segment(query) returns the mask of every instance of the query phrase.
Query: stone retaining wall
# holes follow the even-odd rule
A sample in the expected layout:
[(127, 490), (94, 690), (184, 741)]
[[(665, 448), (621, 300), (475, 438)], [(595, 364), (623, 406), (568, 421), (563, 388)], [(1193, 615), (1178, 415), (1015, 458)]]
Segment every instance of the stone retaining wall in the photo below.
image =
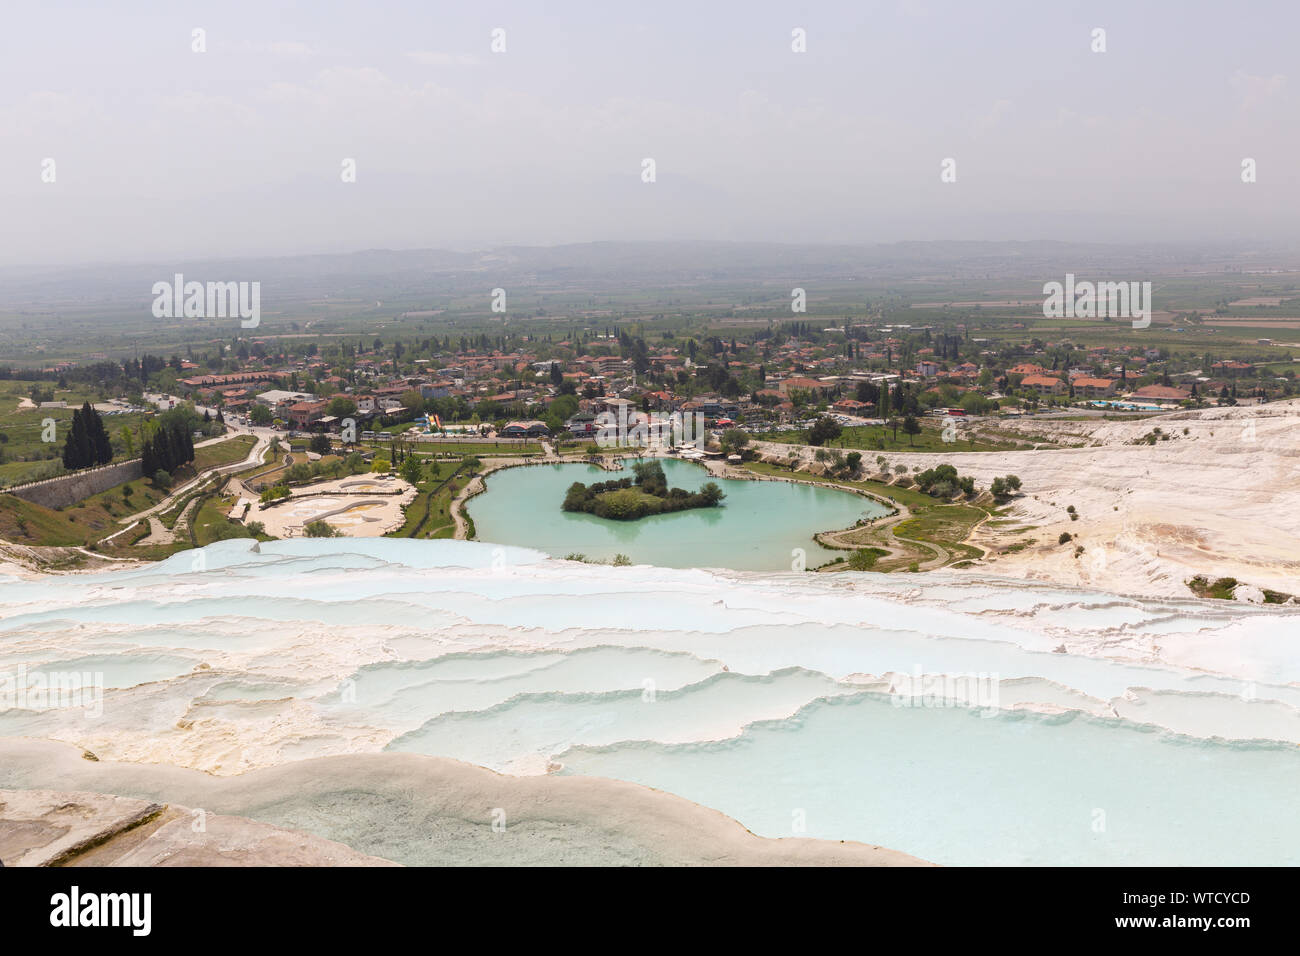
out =
[(143, 477), (141, 459), (134, 460), (81, 471), (5, 490), (24, 500), (50, 508), (62, 508), (123, 483)]

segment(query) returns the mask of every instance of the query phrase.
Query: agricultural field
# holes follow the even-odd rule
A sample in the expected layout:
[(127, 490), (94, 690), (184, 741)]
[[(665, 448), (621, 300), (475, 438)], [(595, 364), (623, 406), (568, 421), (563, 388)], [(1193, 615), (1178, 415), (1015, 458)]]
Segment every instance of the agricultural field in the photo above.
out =
[[(74, 413), (86, 401), (99, 402), (100, 398), (87, 392), (54, 387), (51, 383), (8, 379), (0, 381), (0, 487), (54, 476), (62, 472), (61, 456)], [(138, 446), (138, 428), (146, 416), (142, 413), (109, 414), (101, 412), (112, 442), (116, 460), (131, 457), (130, 452)], [(44, 389), (49, 401), (67, 402), (67, 408), (44, 408), (30, 407), (32, 388)], [(48, 419), (54, 422), (53, 442), (47, 442), (50, 433), (46, 426)], [(130, 440), (123, 435), (129, 429), (132, 433)]]

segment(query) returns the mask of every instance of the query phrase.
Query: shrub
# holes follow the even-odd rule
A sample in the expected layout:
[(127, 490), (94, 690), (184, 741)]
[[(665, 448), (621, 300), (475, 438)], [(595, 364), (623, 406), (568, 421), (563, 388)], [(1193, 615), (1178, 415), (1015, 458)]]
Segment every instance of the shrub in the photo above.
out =
[(855, 550), (848, 559), (848, 567), (854, 570), (861, 571), (871, 570), (876, 564), (878, 559), (883, 552), (879, 549), (869, 548)]
[(213, 541), (219, 541), (251, 537), (250, 529), (237, 522), (227, 520), (216, 522), (206, 528), (207, 535)]
[(277, 484), (262, 491), (259, 497), (261, 502), (264, 503), (289, 497), (291, 492), (287, 485), (281, 484)]
[(316, 538), (330, 538), (342, 536), (340, 532), (332, 526), (321, 520), (317, 520), (309, 523), (304, 527), (304, 532), (307, 537)]
[(1072, 540), (1072, 535), (1068, 532), (1062, 532), (1058, 538), (1058, 544), (1065, 544)]

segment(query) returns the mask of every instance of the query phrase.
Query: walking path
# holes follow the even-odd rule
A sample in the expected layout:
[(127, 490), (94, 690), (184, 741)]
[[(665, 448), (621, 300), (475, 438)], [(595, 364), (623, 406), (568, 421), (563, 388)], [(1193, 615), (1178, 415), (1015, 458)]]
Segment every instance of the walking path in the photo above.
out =
[[(149, 535), (137, 544), (169, 543), (174, 540), (176, 530), (180, 529), (185, 518), (184, 512), (177, 520), (175, 529), (170, 531), (155, 517), (166, 512), (178, 501), (200, 486), (212, 476), (230, 473), (258, 464), (270, 441), (268, 436), (260, 435), (246, 458), (240, 461), (207, 469), (167, 495), (162, 501), (147, 509), (119, 520), (125, 527), (102, 539), (102, 544), (110, 544), (142, 520), (149, 519), (151, 531)], [(219, 443), (239, 436), (240, 432), (231, 433), (195, 444), (197, 448)], [(187, 513), (193, 505), (192, 501), (186, 508)]]

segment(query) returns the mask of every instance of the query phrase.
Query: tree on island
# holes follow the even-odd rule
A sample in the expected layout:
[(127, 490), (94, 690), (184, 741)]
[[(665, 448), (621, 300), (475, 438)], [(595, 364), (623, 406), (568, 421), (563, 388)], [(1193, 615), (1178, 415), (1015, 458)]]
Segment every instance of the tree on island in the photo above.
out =
[(716, 507), (726, 495), (714, 481), (706, 482), (697, 493), (692, 493), (680, 488), (669, 488), (662, 466), (658, 461), (637, 463), (633, 468), (635, 478), (618, 479), (586, 485), (576, 481), (568, 490), (561, 507), (563, 511), (587, 513), (613, 520), (633, 520), (647, 516), (697, 508)]

